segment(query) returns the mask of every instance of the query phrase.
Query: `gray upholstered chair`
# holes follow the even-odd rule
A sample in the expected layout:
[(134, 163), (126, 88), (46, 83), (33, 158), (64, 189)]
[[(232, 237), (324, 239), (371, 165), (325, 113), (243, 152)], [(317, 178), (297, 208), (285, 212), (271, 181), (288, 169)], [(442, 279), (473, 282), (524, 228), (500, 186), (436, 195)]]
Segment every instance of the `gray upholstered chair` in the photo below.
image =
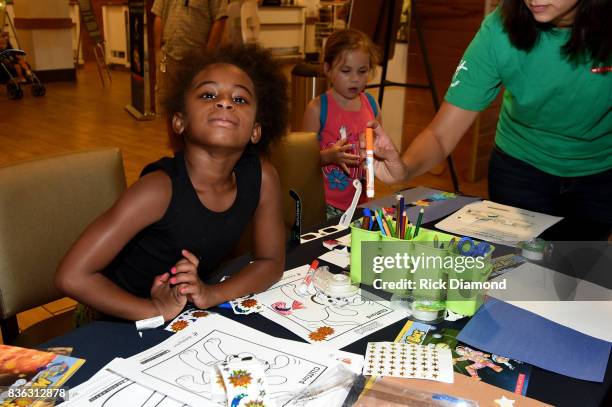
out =
[(16, 314), (64, 297), (55, 287), (53, 281), (54, 274), (61, 259), (88, 224), (112, 205), (126, 188), (121, 152), (117, 149), (103, 149), (72, 153), (11, 165), (0, 169), (0, 323), (4, 343), (28, 346), (43, 342), (72, 327), (70, 312), (40, 322), (20, 333), (17, 325)]
[(302, 202), (302, 230), (320, 224), (326, 220), (325, 201), (322, 171), (320, 165), (319, 144), (315, 132), (292, 132), (279, 143), (273, 146), (270, 156), (271, 161), (279, 173), (282, 188), (283, 206), (283, 215), (287, 231), (293, 225), (295, 218), (295, 201), (289, 196), (289, 190), (293, 188), (299, 195)]

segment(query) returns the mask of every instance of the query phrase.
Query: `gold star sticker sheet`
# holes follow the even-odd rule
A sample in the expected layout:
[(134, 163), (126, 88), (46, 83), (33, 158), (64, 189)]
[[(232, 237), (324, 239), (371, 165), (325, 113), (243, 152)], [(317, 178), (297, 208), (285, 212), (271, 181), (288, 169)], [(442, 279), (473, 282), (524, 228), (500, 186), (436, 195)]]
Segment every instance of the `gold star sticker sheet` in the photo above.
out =
[(369, 342), (363, 367), (363, 375), (390, 376), (404, 378), (414, 378), (432, 380), (448, 383), (453, 383), (453, 374), (452, 355), (450, 349), (439, 349), (421, 345), (406, 343), (384, 342)]

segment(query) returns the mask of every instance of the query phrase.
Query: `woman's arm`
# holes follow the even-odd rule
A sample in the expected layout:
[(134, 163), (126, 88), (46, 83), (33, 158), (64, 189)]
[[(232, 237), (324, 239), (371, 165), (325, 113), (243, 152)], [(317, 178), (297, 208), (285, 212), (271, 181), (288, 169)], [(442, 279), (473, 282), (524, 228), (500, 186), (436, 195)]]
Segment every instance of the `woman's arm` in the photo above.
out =
[(402, 160), (406, 169), (406, 179), (412, 178), (427, 172), (450, 154), (463, 136), (475, 120), (479, 112), (460, 108), (447, 102), (444, 102), (432, 121), (413, 141), (409, 147), (402, 155)]
[[(376, 105), (379, 113), (373, 122), (368, 122), (367, 126), (377, 130), (382, 136), (377, 135), (374, 141), (374, 169), (375, 177), (381, 181), (388, 184), (394, 183), (395, 179), (403, 177), (404, 171), (404, 166), (401, 160), (398, 149), (382, 129), (382, 110), (376, 101)], [(361, 153), (365, 158), (365, 136), (360, 139), (361, 147)]]
[(198, 259), (189, 252), (183, 251), (184, 259), (180, 261), (172, 272), (174, 276), (170, 282), (180, 285), (179, 291), (186, 296), (199, 308), (205, 309), (236, 298), (250, 294), (264, 291), (279, 280), (284, 270), (285, 262), (285, 233), (282, 215), (282, 203), (280, 181), (275, 169), (268, 161), (262, 161), (262, 178), (259, 202), (253, 217), (254, 249), (252, 262), (230, 278), (220, 283), (211, 285), (205, 284), (198, 278), (197, 273)]
[(142, 178), (126, 191), (113, 206), (97, 219), (87, 228), (68, 252), (60, 264), (55, 277), (55, 282), (58, 288), (69, 296), (106, 314), (132, 320), (138, 320), (162, 314), (166, 319), (170, 319), (182, 309), (186, 300), (183, 296), (178, 297), (168, 289), (167, 276), (162, 275), (155, 280), (152, 289), (153, 299), (144, 299), (130, 294), (105, 277), (101, 272), (136, 234), (147, 226), (161, 218), (169, 205), (171, 194), (171, 183), (169, 177), (160, 170)]
[[(395, 145), (382, 129), (382, 110), (376, 101), (375, 101), (378, 113), (374, 121), (367, 122), (367, 126), (373, 129), (377, 132), (374, 142), (374, 171), (376, 179), (388, 184), (394, 183), (396, 179), (401, 179), (404, 174), (404, 167), (398, 150)], [(365, 131), (360, 137), (360, 152), (362, 157), (365, 158)]]
[(384, 182), (389, 183), (403, 182), (427, 172), (451, 153), (461, 138), (473, 123), (479, 112), (463, 109), (449, 103), (444, 102), (432, 121), (412, 142), (408, 148), (401, 156), (394, 154), (387, 146), (392, 143), (380, 125), (374, 128), (377, 139), (375, 146), (375, 155), (379, 157), (383, 165), (389, 169), (385, 174)]

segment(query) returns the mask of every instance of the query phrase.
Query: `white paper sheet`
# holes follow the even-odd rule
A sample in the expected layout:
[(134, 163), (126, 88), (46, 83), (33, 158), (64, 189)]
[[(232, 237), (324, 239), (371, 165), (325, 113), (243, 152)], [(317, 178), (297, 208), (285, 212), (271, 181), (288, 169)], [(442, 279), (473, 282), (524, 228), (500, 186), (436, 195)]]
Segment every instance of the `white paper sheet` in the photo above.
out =
[(534, 313), (554, 322), (596, 338), (612, 342), (612, 290), (584, 280), (577, 279), (532, 263), (524, 264), (490, 281), (497, 282), (506, 281), (506, 290), (489, 290), (488, 295)]
[[(252, 356), (266, 363), (266, 378), (269, 385), (270, 397), (280, 405), (310, 384), (326, 380), (326, 372), (339, 362), (307, 344), (276, 338), (218, 315), (210, 315), (171, 337), (162, 343), (128, 359), (118, 361), (114, 371), (119, 374), (189, 405), (198, 406), (215, 404), (211, 398), (211, 382), (216, 381), (216, 375), (212, 367), (220, 361), (226, 361), (236, 357)], [(351, 354), (353, 363), (359, 365), (363, 363), (363, 356)]]
[[(174, 400), (158, 392), (117, 374), (113, 371), (115, 367), (117, 358), (105, 366), (87, 381), (69, 390), (69, 399), (61, 405), (67, 407), (124, 407), (128, 406), (151, 407), (189, 407), (188, 405)], [(317, 398), (301, 404), (295, 404), (304, 407), (324, 407), (341, 406), (349, 393), (351, 385), (347, 382), (346, 386), (339, 386), (335, 391), (329, 391)], [(329, 357), (336, 360), (355, 374), (360, 374), (363, 364), (363, 357), (351, 353), (335, 350), (325, 350)]]
[(336, 239), (337, 240), (343, 245), (349, 247), (350, 247), (351, 243), (351, 237), (350, 233), (345, 235), (344, 235)]
[(325, 253), (318, 258), (327, 262), (335, 265), (343, 269), (347, 267), (350, 263), (350, 254), (346, 248), (340, 250), (336, 249)]
[[(327, 391), (315, 398), (307, 401), (302, 400), (295, 403), (291, 402), (289, 405), (298, 407), (322, 407), (343, 406), (352, 386), (351, 382), (338, 383), (333, 371), (330, 374), (325, 376), (326, 380), (321, 380), (316, 383), (318, 385), (322, 384), (325, 386), (335, 385), (335, 390), (331, 391)], [(330, 358), (336, 361), (355, 375), (360, 375), (363, 368), (364, 362), (363, 356), (330, 348), (321, 345), (317, 345), (317, 352), (321, 352)], [(308, 389), (312, 391), (312, 386)]]
[(440, 229), (461, 236), (468, 236), (495, 243), (499, 243), (515, 247), (517, 242), (532, 239), (562, 219), (562, 218), (495, 203), (487, 200), (466, 205), (434, 226)]
[(69, 390), (69, 399), (60, 405), (64, 407), (124, 407), (129, 406), (152, 407), (187, 407), (187, 405), (176, 401), (160, 393), (143, 386), (119, 375), (112, 371), (116, 358), (87, 381)]
[(406, 317), (405, 313), (391, 309), (390, 303), (371, 293), (361, 290), (350, 301), (348, 305), (338, 306), (319, 300), (312, 289), (306, 294), (300, 294), (297, 289), (304, 278), (309, 266), (305, 265), (285, 272), (279, 282), (265, 292), (258, 295), (260, 302), (266, 306), (261, 315), (277, 323), (290, 330), (308, 342), (315, 344), (323, 344), (338, 349), (346, 346), (366, 336)]

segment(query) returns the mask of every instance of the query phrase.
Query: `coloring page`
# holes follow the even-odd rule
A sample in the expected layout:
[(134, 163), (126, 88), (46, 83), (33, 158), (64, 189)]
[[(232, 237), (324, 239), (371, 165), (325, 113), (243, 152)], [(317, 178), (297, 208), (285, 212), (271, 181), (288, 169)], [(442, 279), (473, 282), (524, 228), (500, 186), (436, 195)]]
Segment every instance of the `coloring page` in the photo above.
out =
[(290, 330), (308, 342), (315, 344), (323, 344), (336, 349), (342, 348), (370, 334), (406, 317), (404, 313), (391, 309), (389, 302), (382, 299), (368, 292), (359, 290), (356, 295), (339, 304), (326, 297), (318, 295), (313, 288), (302, 295), (298, 289), (310, 267), (306, 265), (287, 271), (279, 282), (263, 293), (258, 294), (259, 301), (265, 306), (262, 315)]
[(169, 398), (160, 393), (143, 386), (119, 375), (111, 371), (117, 358), (107, 365), (87, 381), (69, 390), (69, 399), (61, 405), (65, 407), (123, 407), (127, 406), (134, 407), (187, 407), (186, 405)]
[(537, 236), (563, 218), (557, 217), (500, 204), (485, 200), (467, 205), (450, 216), (435, 225), (439, 229), (461, 236), (468, 236), (494, 243), (500, 243), (506, 245), (515, 246), (520, 241), (527, 241)]
[[(319, 352), (310, 345), (273, 337), (218, 315), (210, 314), (155, 347), (124, 360), (118, 360), (114, 368), (115, 372), (144, 386), (152, 388), (174, 399), (193, 406), (209, 405), (226, 402), (218, 399), (218, 384), (221, 380), (215, 366), (221, 362), (230, 362), (235, 359), (251, 358), (260, 362), (264, 367), (266, 381), (268, 385), (267, 393), (270, 399), (279, 406), (284, 405), (295, 395), (307, 386), (325, 379), (326, 372), (340, 363), (337, 359), (332, 358), (329, 353)], [(238, 370), (232, 373), (235, 383), (245, 385), (257, 380), (245, 371)], [(349, 354), (353, 360), (353, 365), (360, 365), (363, 360), (362, 356)]]

